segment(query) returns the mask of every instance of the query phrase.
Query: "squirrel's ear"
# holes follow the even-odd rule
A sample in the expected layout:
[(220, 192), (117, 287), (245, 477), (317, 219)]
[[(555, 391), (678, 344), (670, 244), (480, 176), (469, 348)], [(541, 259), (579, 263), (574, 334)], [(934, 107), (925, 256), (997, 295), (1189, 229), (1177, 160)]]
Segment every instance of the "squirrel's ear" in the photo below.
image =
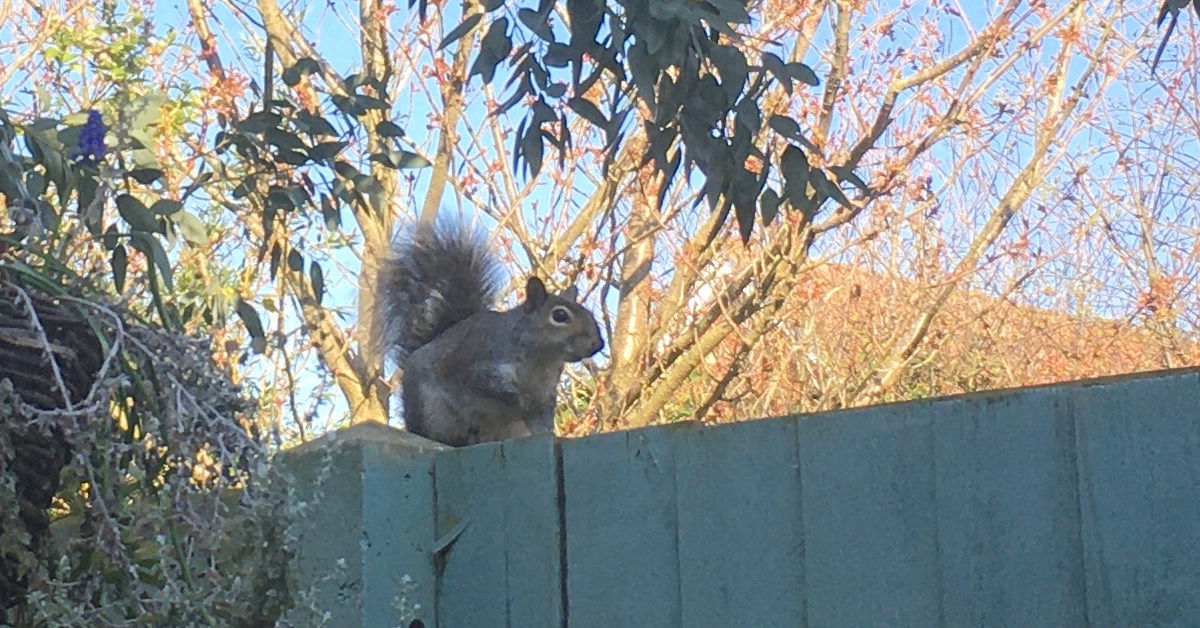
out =
[(566, 290), (560, 294), (561, 298), (571, 301), (578, 301), (578, 290), (576, 286), (572, 285)]
[(541, 305), (548, 297), (544, 283), (536, 276), (530, 276), (526, 285), (526, 296), (524, 304), (524, 308), (527, 312), (531, 312)]

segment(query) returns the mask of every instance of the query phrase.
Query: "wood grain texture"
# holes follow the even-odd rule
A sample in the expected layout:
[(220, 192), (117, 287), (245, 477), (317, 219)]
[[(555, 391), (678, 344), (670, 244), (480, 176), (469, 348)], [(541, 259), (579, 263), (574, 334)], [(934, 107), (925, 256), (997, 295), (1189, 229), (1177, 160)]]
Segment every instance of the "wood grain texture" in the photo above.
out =
[(436, 460), (436, 490), (438, 546), (445, 546), (438, 554), (437, 611), (438, 626), (516, 627), (561, 625), (559, 528), (556, 465), (553, 439), (546, 437), (485, 444), (444, 452)]
[(652, 428), (629, 432), (608, 434), (562, 442), (562, 458), (566, 512), (568, 625), (572, 628), (609, 628), (616, 626), (680, 627), (681, 613), (675, 471), (674, 435), (680, 428)]

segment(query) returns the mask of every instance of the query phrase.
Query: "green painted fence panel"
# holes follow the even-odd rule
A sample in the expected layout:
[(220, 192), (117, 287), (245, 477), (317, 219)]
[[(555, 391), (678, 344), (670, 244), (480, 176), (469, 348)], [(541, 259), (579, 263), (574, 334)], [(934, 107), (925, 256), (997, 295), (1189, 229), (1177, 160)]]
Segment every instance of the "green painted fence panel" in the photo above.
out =
[(570, 628), (608, 628), (628, 626), (680, 628), (679, 568), (674, 455), (671, 436), (680, 428), (672, 426), (562, 441), (561, 456), (565, 504), (567, 579), (566, 609)]
[(542, 626), (557, 628), (562, 624), (562, 594), (561, 561), (563, 553), (559, 508), (558, 463), (554, 438), (549, 437), (504, 442), (503, 449), (508, 483), (506, 494), (508, 606), (511, 628)]
[(943, 626), (1086, 626), (1082, 554), (1075, 480), (1074, 427), (1066, 397), (1058, 390), (1042, 388), (1019, 392), (946, 400), (920, 406), (922, 412), (933, 417), (939, 549), (942, 569)]
[(798, 433), (807, 598), (807, 625), (815, 627), (876, 626), (936, 626), (941, 623), (940, 608), (941, 575), (939, 568), (934, 487), (933, 442), (930, 413), (914, 403), (800, 418)]
[(676, 493), (678, 516), (678, 542), (682, 627), (791, 626), (804, 616), (803, 557), (796, 419), (749, 421), (686, 433), (675, 433)]
[(444, 628), (459, 626), (499, 627), (507, 624), (505, 511), (501, 489), (504, 479), (500, 443), (489, 443), (478, 446), (453, 450), (440, 455), (436, 460), (435, 483), (437, 519), (436, 550), (437, 580), (437, 625)]
[(1089, 617), (1094, 626), (1200, 626), (1200, 376), (1194, 371), (1133, 379), (1103, 381), (1073, 390), (1071, 396), (1077, 423), (1080, 496)]
[(437, 625), (443, 627), (512, 627), (561, 625), (559, 522), (557, 507), (557, 474), (553, 439), (546, 437), (486, 444), (444, 452), (436, 458), (437, 559)]
[[(404, 618), (434, 626), (434, 572), (430, 549), (433, 536), (433, 452), (441, 447), (395, 429), (369, 422), (331, 433), (286, 453), (281, 459), (285, 469), (296, 477), (298, 493), (308, 506), (300, 527), (299, 554), (293, 564), (303, 588), (312, 589), (319, 612), (329, 612), (329, 626), (395, 626), (401, 618), (401, 608), (417, 609)], [(310, 624), (298, 609), (293, 615), (298, 626)]]
[[(327, 435), (281, 456), (307, 506), (294, 567), (300, 587), (335, 626), (611, 628), (618, 625), (675, 628), (742, 626), (1200, 626), (1200, 390), (1200, 371), (1193, 369), (706, 428), (684, 424), (560, 441), (536, 438), (450, 450), (382, 425), (359, 425)], [(312, 624), (297, 610), (293, 625)]]

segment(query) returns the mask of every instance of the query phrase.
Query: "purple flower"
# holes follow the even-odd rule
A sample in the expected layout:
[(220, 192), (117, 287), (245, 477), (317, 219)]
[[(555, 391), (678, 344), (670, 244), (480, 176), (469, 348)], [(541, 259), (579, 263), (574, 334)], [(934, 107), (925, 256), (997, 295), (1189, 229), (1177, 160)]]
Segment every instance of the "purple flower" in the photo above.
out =
[(99, 112), (95, 110), (88, 110), (88, 118), (79, 135), (77, 149), (73, 156), (75, 162), (84, 165), (96, 165), (105, 155), (105, 148), (104, 139), (107, 129)]

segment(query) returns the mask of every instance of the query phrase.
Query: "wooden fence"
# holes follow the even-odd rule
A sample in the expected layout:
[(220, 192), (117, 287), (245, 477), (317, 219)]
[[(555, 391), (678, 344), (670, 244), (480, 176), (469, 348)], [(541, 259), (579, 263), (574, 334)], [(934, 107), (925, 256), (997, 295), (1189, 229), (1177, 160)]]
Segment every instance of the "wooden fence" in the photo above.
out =
[(301, 586), (310, 586), (336, 626), (612, 628), (958, 626), (1200, 626), (1200, 371), (1191, 369), (710, 427), (682, 424), (559, 441), (537, 438), (456, 449), (441, 448), (393, 428), (365, 424), (334, 433), (285, 454), (312, 509), (294, 566)]

